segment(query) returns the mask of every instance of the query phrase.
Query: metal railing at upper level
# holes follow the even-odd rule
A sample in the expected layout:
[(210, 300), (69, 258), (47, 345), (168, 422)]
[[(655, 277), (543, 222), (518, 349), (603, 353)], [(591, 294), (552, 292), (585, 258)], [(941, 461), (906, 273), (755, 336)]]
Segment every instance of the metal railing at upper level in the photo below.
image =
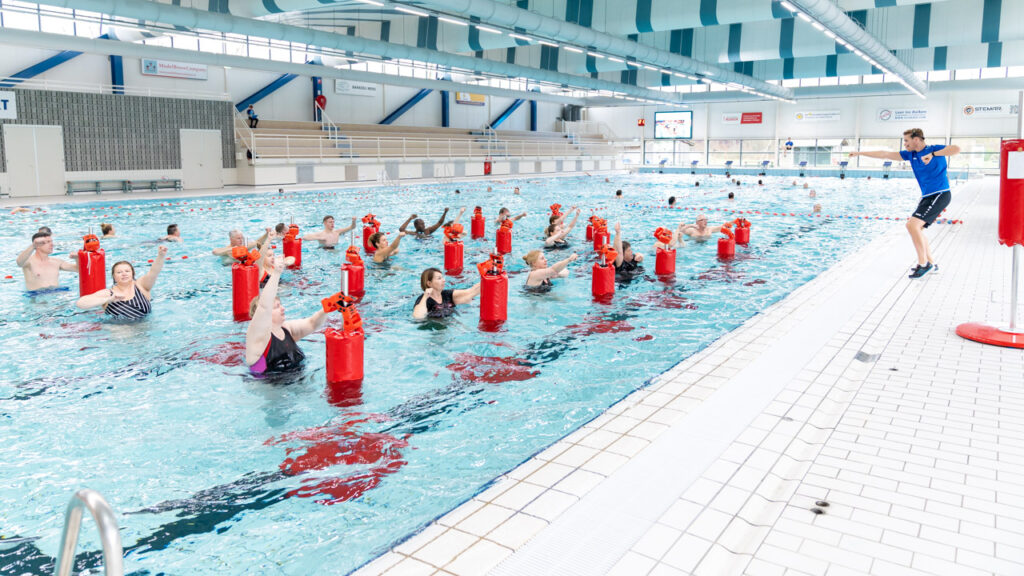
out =
[(564, 133), (582, 135), (591, 135), (598, 134), (602, 137), (609, 140), (614, 140), (618, 139), (616, 135), (607, 123), (598, 121), (573, 121), (559, 120), (559, 130)]
[(82, 489), (75, 493), (67, 507), (63, 532), (54, 571), (55, 576), (71, 576), (74, 566), (75, 555), (84, 508), (88, 510), (96, 523), (101, 539), (105, 576), (123, 576), (123, 550), (119, 530), (114, 512), (107, 502), (98, 492), (88, 489)]
[(21, 88), (25, 89), (110, 94), (118, 93), (123, 95), (176, 98), (195, 100), (231, 100), (230, 95), (226, 93), (189, 90), (179, 90), (153, 87), (147, 88), (97, 83), (70, 82), (44, 78), (20, 78), (2, 77), (0, 81), (1, 89)]
[(562, 157), (615, 156), (623, 145), (614, 142), (576, 144), (566, 139), (534, 140), (508, 140), (489, 137), (485, 142), (471, 138), (393, 137), (389, 136), (369, 137), (365, 136), (347, 137), (328, 134), (298, 134), (255, 131), (249, 129), (245, 119), (239, 115), (236, 119), (236, 138), (242, 148), (247, 148), (253, 152), (253, 163), (267, 160), (334, 159), (396, 159), (419, 158), (442, 159), (477, 158)]

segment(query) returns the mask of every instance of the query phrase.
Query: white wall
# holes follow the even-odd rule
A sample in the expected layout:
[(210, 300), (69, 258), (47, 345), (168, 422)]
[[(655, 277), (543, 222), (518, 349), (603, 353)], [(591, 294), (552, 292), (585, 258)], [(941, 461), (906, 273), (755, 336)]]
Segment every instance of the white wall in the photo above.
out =
[[(925, 101), (915, 96), (899, 96), (811, 99), (800, 100), (795, 104), (771, 102), (723, 103), (695, 104), (691, 107), (694, 113), (693, 139), (737, 139), (791, 138), (798, 139), (823, 138), (900, 138), (904, 129), (922, 127), (927, 137), (1010, 137), (1016, 135), (1016, 121), (1012, 118), (967, 117), (961, 111), (968, 104), (1010, 104), (1018, 102), (1018, 90), (964, 91), (931, 93)], [(652, 106), (626, 106), (586, 109), (586, 120), (605, 122), (619, 138), (653, 138), (654, 111), (677, 109)], [(927, 108), (927, 120), (908, 122), (884, 122), (878, 119), (879, 110), (895, 108)], [(727, 112), (762, 112), (764, 122), (760, 125), (727, 125), (722, 122), (722, 115)], [(796, 119), (797, 112), (839, 110), (839, 121), (829, 122), (801, 122)], [(637, 127), (638, 118), (645, 118), (646, 128)]]
[[(278, 78), (281, 74), (254, 70), (209, 66), (207, 80), (176, 79), (141, 75), (141, 59), (125, 57), (123, 61), (126, 87), (149, 90), (155, 95), (192, 95), (198, 98), (216, 98), (226, 92), (235, 103), (241, 101)], [(377, 97), (359, 97), (335, 94), (333, 78), (324, 78), (322, 91), (327, 98), (327, 114), (337, 123), (373, 124), (380, 121), (419, 91), (415, 88), (382, 84)], [(312, 120), (312, 91), (310, 77), (301, 75), (257, 103), (255, 107), (261, 119), (300, 121)], [(111, 83), (109, 61), (106, 55), (83, 54), (40, 75), (34, 79), (77, 84), (107, 85)], [(459, 128), (481, 129), (498, 116), (515, 99), (486, 95), (486, 106), (456, 104), (453, 92), (450, 96), (450, 126)], [(0, 76), (8, 76), (58, 53), (53, 51), (0, 44)], [(394, 123), (406, 126), (441, 126), (440, 93), (436, 89)], [(554, 131), (563, 105), (555, 103), (538, 102), (538, 131)], [(500, 126), (508, 130), (529, 130), (529, 105), (525, 104)]]

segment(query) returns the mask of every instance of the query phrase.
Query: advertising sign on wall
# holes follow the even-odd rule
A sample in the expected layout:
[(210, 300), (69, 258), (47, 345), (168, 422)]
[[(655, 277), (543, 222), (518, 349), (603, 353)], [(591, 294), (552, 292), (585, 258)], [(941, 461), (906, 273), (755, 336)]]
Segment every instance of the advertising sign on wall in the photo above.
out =
[(456, 103), (461, 104), (480, 106), (484, 106), (486, 102), (485, 96), (480, 94), (474, 94), (466, 92), (455, 92)]
[(840, 119), (840, 110), (819, 110), (817, 111), (804, 111), (796, 112), (794, 116), (795, 120), (799, 122), (838, 122)]
[(335, 93), (356, 96), (377, 96), (379, 89), (379, 84), (339, 79), (335, 79)]
[(763, 116), (762, 112), (729, 112), (722, 115), (722, 123), (727, 125), (748, 124), (761, 124)]
[(142, 74), (149, 76), (160, 76), (184, 79), (203, 80), (207, 80), (208, 76), (208, 68), (206, 65), (171, 61), (148, 59), (141, 59)]
[(0, 91), (0, 119), (17, 119), (16, 97), (14, 92), (4, 91)]
[(1019, 112), (1019, 106), (1015, 104), (969, 104), (962, 107), (962, 112), (963, 116), (969, 118), (974, 118), (983, 117), (987, 118), (1016, 116)]
[(913, 108), (879, 108), (877, 114), (878, 120), (882, 122), (927, 121), (927, 109)]

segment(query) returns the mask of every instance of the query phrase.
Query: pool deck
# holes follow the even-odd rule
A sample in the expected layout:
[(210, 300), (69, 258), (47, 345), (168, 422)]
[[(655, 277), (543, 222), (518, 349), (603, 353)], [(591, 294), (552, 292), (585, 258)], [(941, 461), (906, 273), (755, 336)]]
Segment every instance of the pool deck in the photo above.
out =
[(947, 217), (965, 220), (963, 225), (933, 227), (928, 233), (941, 270), (913, 282), (906, 277), (914, 256), (904, 227), (897, 225), (779, 302), (611, 407), (607, 412), (503, 476), (478, 495), (363, 568), (356, 575), (681, 575), (925, 575), (1024, 574), (1024, 350), (986, 346), (958, 338), (955, 325), (967, 321), (1006, 322), (1009, 316), (1010, 250), (996, 243), (997, 181), (991, 177), (957, 187)]

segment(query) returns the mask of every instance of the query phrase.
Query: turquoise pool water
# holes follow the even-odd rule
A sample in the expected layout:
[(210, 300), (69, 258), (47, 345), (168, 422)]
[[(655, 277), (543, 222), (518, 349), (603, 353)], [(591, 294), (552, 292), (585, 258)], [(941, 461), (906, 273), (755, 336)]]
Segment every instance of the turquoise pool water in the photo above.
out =
[[(679, 251), (675, 279), (667, 283), (653, 276), (653, 229), (695, 219), (696, 210), (666, 210), (665, 199), (674, 194), (680, 207), (707, 208), (712, 223), (732, 218), (731, 209), (805, 215), (817, 201), (826, 215), (906, 216), (917, 202), (914, 181), (809, 180), (819, 197), (774, 179), (763, 188), (705, 176), (697, 189), (690, 175), (518, 179), (502, 183), (471, 183), (150, 201), (110, 196), (97, 203), (48, 206), (43, 213), (11, 215), (0, 233), (5, 280), (0, 283), (0, 426), (5, 441), (0, 446), (0, 574), (51, 573), (68, 497), (82, 486), (101, 491), (119, 513), (128, 574), (346, 574), (486, 487), (490, 481), (601, 413), (617, 400), (756, 314), (898, 222), (828, 217), (746, 215), (753, 223), (752, 242), (728, 262), (717, 260), (715, 242), (689, 244)], [(227, 244), (227, 231), (237, 227), (253, 238), (267, 226), (293, 218), (306, 232), (319, 228), (323, 214), (333, 214), (340, 227), (372, 210), (390, 233), (413, 211), (432, 224), (445, 206), (467, 206), (466, 228), (474, 205), (482, 205), (488, 220), (486, 241), (466, 239), (466, 274), (448, 278), (448, 287), (469, 287), (478, 277), (471, 264), (482, 261), (493, 244), (498, 207), (530, 213), (515, 224), (510, 269), (509, 319), (497, 333), (480, 331), (476, 302), (445, 322), (413, 322), (410, 316), (422, 269), (442, 263), (442, 239), (405, 239), (390, 265), (367, 267), (366, 294), (359, 306), (366, 328), (365, 377), (360, 387), (327, 389), (323, 335), (317, 334), (299, 343), (308, 358), (303, 373), (264, 381), (249, 376), (238, 353), (246, 325), (231, 321), (230, 270), (208, 251)], [(172, 250), (154, 293), (152, 317), (138, 324), (111, 324), (99, 313), (76, 310), (77, 279), (64, 273), (61, 282), (72, 291), (26, 296), (13, 260), (41, 224), (54, 228), (57, 257), (79, 248), (83, 232), (103, 221), (115, 223), (119, 237), (103, 242), (109, 264), (125, 258), (144, 271), (167, 224), (178, 223), (186, 240)], [(547, 296), (525, 293), (525, 251), (540, 246), (549, 205), (556, 202), (622, 222), (625, 237), (648, 259), (646, 275), (618, 288), (610, 304), (590, 298), (591, 247), (584, 239), (583, 217), (570, 239), (581, 258)], [(321, 299), (337, 291), (343, 250), (324, 251), (305, 244), (302, 270), (285, 272), (280, 293), (290, 319), (311, 314)], [(98, 539), (87, 521), (79, 547), (79, 568), (98, 566)]]

